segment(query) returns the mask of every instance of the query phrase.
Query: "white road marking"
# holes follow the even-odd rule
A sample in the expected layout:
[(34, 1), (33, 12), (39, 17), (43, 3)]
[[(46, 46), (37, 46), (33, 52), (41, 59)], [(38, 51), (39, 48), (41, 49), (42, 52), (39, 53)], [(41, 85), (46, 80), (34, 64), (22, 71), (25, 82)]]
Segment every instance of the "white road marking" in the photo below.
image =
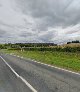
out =
[(25, 79), (21, 76), (9, 65), (4, 58), (0, 56), (0, 57), (11, 70), (15, 75), (23, 81), (24, 84), (25, 82), (25, 85), (29, 87), (32, 91), (32, 92), (36, 92), (38, 91), (34, 89)]
[(21, 58), (23, 58), (22, 56)]
[(16, 56), (19, 57), (21, 56)]
[(16, 56), (15, 54), (14, 56)]
[(75, 72), (65, 69), (61, 68), (51, 65), (43, 63), (36, 61), (33, 59), (28, 58), (28, 60), (32, 60), (30, 61), (43, 65), (54, 68), (60, 70), (74, 74), (79, 75), (80, 77), (80, 73)]
[[(80, 73), (75, 72), (65, 69), (61, 68), (51, 65), (43, 63), (36, 61), (33, 59), (33, 60), (28, 58), (27, 60), (31, 60), (33, 62), (43, 65), (47, 66), (60, 70), (74, 74), (79, 75), (80, 77)], [(23, 58), (22, 56), (21, 58)]]
[(75, 72), (68, 70), (61, 68), (54, 66), (47, 64), (35, 61), (32, 61), (39, 64), (41, 64), (47, 66), (60, 70), (72, 73), (80, 76), (80, 73)]
[[(33, 62), (43, 65), (47, 66), (60, 70), (71, 73), (75, 74), (80, 76), (80, 73), (75, 72), (65, 69), (61, 68), (51, 65), (43, 63), (36, 61), (33, 59), (28, 58), (27, 60), (31, 60)], [(21, 58), (23, 58), (22, 56)]]

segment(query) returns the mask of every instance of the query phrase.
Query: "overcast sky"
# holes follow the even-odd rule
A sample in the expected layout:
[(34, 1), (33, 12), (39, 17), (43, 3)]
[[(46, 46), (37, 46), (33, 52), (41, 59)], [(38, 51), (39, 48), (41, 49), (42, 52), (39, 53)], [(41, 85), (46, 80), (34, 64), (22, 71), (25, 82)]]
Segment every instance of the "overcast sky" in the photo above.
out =
[(80, 40), (80, 0), (0, 0), (0, 43), (11, 42), (52, 42), (57, 43), (59, 44), (64, 43), (68, 41), (76, 40)]

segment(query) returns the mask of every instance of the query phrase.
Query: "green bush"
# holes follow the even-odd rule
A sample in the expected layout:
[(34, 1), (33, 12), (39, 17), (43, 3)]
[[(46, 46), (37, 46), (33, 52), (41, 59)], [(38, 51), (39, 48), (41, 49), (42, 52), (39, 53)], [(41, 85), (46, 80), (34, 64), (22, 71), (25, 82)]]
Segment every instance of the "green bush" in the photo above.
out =
[(49, 47), (26, 47), (28, 48), (24, 48), (24, 50), (29, 51), (53, 51), (66, 52), (80, 52), (80, 47), (63, 47), (65, 48), (57, 47), (53, 48)]

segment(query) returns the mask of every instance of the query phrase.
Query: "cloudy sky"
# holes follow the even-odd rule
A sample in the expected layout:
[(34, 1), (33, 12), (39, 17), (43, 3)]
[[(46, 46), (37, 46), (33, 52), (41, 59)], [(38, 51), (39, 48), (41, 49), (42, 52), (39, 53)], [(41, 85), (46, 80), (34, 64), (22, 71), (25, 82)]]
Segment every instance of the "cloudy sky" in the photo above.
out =
[(59, 44), (64, 43), (68, 41), (76, 40), (80, 40), (80, 0), (0, 0), (0, 43), (11, 42), (46, 42), (52, 42), (57, 43)]

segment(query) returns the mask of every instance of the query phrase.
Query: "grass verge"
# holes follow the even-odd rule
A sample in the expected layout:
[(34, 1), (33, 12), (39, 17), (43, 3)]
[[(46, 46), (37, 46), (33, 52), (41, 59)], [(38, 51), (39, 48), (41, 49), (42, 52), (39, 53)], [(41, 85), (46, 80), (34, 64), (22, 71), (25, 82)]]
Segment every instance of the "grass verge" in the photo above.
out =
[(29, 58), (34, 59), (40, 62), (47, 63), (45, 64), (50, 64), (56, 66), (67, 69), (80, 72), (80, 53), (76, 53), (62, 52), (58, 52), (44, 51), (45, 52), (41, 51), (26, 51), (22, 52), (18, 50), (2, 50), (2, 52), (9, 53), (13, 53), (17, 55), (22, 56), (25, 58)]

